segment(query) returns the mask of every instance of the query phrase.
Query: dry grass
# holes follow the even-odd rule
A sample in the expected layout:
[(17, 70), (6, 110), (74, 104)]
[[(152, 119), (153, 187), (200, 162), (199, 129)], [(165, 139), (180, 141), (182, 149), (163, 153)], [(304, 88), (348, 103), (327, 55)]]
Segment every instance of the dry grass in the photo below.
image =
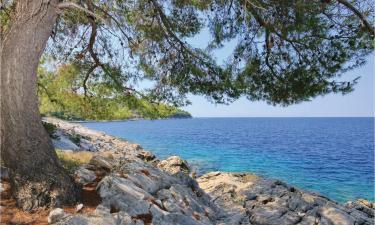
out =
[(83, 164), (85, 164), (89, 163), (89, 162), (94, 155), (94, 153), (85, 151), (81, 151), (75, 152), (59, 150), (57, 149), (56, 151), (57, 155), (65, 169), (66, 169), (70, 172), (73, 172), (75, 168)]
[(90, 163), (91, 158), (95, 155), (100, 155), (107, 158), (113, 158), (113, 157), (112, 153), (108, 152), (100, 152), (96, 153), (85, 151), (79, 151), (75, 152), (71, 151), (67, 151), (56, 149), (56, 151), (57, 155), (65, 169), (66, 168), (69, 172), (74, 172), (74, 169), (81, 165)]

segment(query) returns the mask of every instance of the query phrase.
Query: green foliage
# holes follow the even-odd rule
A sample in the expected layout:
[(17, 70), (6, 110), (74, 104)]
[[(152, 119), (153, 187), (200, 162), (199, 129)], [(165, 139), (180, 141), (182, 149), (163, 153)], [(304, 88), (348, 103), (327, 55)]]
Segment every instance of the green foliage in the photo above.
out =
[(190, 118), (192, 117), (191, 114), (185, 111), (178, 111), (176, 112), (170, 116), (168, 117), (171, 118)]
[(14, 9), (15, 5), (13, 1), (11, 0), (3, 0), (1, 1), (0, 2), (0, 34), (1, 32), (0, 38), (2, 38), (1, 34), (6, 34), (4, 33), (8, 30), (11, 19), (12, 14), (14, 13)]
[(69, 139), (74, 143), (77, 145), (79, 145), (80, 141), (82, 137), (81, 135), (77, 134), (74, 132), (71, 134), (69, 134)]
[(56, 125), (42, 121), (42, 123), (45, 129), (51, 138), (56, 139), (59, 137), (55, 134), (57, 128)]
[[(316, 96), (337, 93), (345, 94), (352, 91), (358, 79), (346, 80), (341, 74), (365, 64), (367, 55), (374, 51), (374, 4), (372, 0), (237, 0), (136, 0), (132, 1), (114, 0), (74, 1), (86, 10), (67, 8), (59, 16), (51, 39), (48, 43), (46, 55), (51, 55), (61, 64), (59, 68), (65, 75), (63, 80), (56, 79), (50, 90), (58, 90), (49, 94), (50, 86), (44, 95), (49, 95), (53, 105), (46, 104), (45, 96), (42, 96), (42, 111), (51, 112), (62, 112), (67, 116), (96, 119), (111, 118), (125, 118), (135, 114), (152, 118), (166, 110), (144, 105), (141, 101), (170, 103), (176, 106), (190, 104), (186, 97), (188, 93), (205, 96), (215, 103), (229, 103), (243, 96), (252, 101), (262, 100), (272, 104), (288, 105), (310, 100)], [(188, 44), (188, 40), (201, 32), (203, 28), (208, 28), (212, 40), (207, 48), (198, 49)], [(229, 41), (235, 43), (235, 48), (223, 65), (219, 64), (214, 60), (213, 51), (222, 47)], [(5, 1), (9, 3), (0, 11), (1, 27), (7, 27), (17, 1)], [(138, 83), (147, 81), (151, 84), (149, 88), (139, 88)], [(140, 109), (129, 107), (135, 98)], [(124, 100), (124, 93), (133, 96)], [(62, 90), (58, 85), (73, 91)]]
[[(87, 79), (88, 89), (100, 88), (96, 85), (96, 81), (104, 81), (122, 91), (133, 90), (139, 81), (150, 81), (153, 87), (141, 90), (141, 95), (158, 102), (168, 102), (177, 105), (190, 104), (186, 99), (187, 93), (202, 95), (217, 103), (229, 103), (243, 96), (253, 101), (264, 100), (271, 104), (287, 105), (310, 100), (314, 97), (331, 93), (340, 93), (345, 94), (353, 90), (357, 80), (348, 81), (340, 77), (344, 72), (363, 65), (366, 56), (374, 50), (373, 39), (374, 35), (357, 13), (342, 2), (346, 2), (358, 11), (371, 25), (375, 21), (372, 13), (373, 2), (369, 0), (353, 1), (319, 1), (241, 0), (189, 0), (179, 1), (171, 0), (161, 1), (157, 0), (107, 1), (93, 1), (98, 18), (93, 25), (84, 13), (76, 10), (67, 11), (61, 18), (55, 32), (55, 42), (50, 42), (48, 53), (63, 61), (74, 63)], [(212, 35), (212, 41), (207, 49), (198, 49), (191, 46), (186, 42), (189, 38), (199, 33), (204, 27), (208, 27)], [(224, 65), (217, 64), (212, 56), (212, 51), (221, 47), (228, 41), (235, 41), (236, 47)], [(125, 116), (131, 113), (122, 106), (113, 117)], [(93, 35), (97, 36), (91, 52), (87, 39)], [(91, 32), (95, 26), (101, 32), (95, 33)], [(99, 56), (100, 64), (95, 60), (95, 56)]]
[(130, 93), (124, 93), (117, 90), (115, 85), (105, 82), (96, 82), (90, 91), (89, 95), (85, 96), (80, 86), (82, 81), (82, 75), (75, 65), (66, 65), (58, 66), (55, 71), (47, 71), (46, 66), (52, 63), (44, 61), (38, 72), (38, 90), (41, 113), (47, 115), (69, 120), (119, 120), (133, 118), (146, 118), (151, 119), (166, 118), (182, 111), (174, 107), (169, 106), (165, 104), (158, 104), (150, 103), (148, 99), (136, 97)]
[[(374, 33), (347, 7), (339, 1), (281, 1), (277, 0), (233, 1), (231, 5), (225, 1), (213, 1), (209, 15), (209, 26), (212, 33), (215, 38), (211, 44), (213, 48), (220, 47), (223, 43), (234, 39), (238, 41), (233, 55), (228, 59), (227, 68), (233, 76), (234, 85), (233, 89), (234, 97), (244, 95), (250, 100), (265, 100), (272, 104), (287, 105), (309, 100), (313, 97), (333, 92), (345, 94), (353, 90), (353, 86), (357, 83), (357, 79), (349, 82), (339, 78), (342, 73), (365, 64), (365, 56), (371, 53), (374, 49), (373, 42)], [(352, 6), (357, 9), (368, 19), (373, 22), (374, 18), (370, 13), (374, 6), (370, 1), (348, 1)]]

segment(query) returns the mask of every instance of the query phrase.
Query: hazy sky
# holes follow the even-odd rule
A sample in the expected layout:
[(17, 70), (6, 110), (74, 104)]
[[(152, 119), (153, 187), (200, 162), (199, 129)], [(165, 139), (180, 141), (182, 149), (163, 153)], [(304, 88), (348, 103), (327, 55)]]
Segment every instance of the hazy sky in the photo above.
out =
[[(374, 53), (367, 59), (369, 59), (366, 65), (344, 74), (342, 78), (349, 81), (360, 75), (361, 77), (353, 92), (346, 95), (336, 94), (330, 94), (322, 97), (318, 97), (309, 102), (306, 102), (286, 107), (274, 106), (269, 105), (264, 102), (251, 102), (243, 98), (229, 105), (216, 105), (209, 102), (203, 97), (190, 95), (189, 98), (193, 104), (183, 108), (191, 113), (195, 117), (285, 117), (301, 116), (316, 117), (345, 117), (366, 116), (370, 117), (374, 116), (374, 110), (375, 94), (374, 90), (375, 84), (374, 78), (375, 68)], [(209, 35), (205, 32), (203, 32), (193, 39), (189, 40), (189, 43), (196, 47), (202, 47), (206, 46)], [(233, 43), (228, 43), (224, 48), (215, 52), (215, 56), (219, 61), (224, 60), (233, 47)]]

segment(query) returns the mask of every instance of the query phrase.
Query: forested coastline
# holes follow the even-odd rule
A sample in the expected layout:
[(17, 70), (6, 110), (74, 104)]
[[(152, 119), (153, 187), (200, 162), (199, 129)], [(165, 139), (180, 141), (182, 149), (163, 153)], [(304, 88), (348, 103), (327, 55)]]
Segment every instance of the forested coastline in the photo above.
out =
[(51, 116), (72, 121), (91, 121), (141, 119), (187, 118), (192, 117), (189, 113), (169, 104), (153, 102), (144, 96), (139, 97), (129, 92), (128, 93), (117, 90), (113, 84), (104, 81), (93, 83), (89, 93), (84, 94), (81, 85), (83, 77), (76, 65), (72, 64), (65, 64), (54, 67), (52, 63), (45, 60), (44, 59), (38, 69), (38, 89), (39, 105), (40, 111), (43, 116)]

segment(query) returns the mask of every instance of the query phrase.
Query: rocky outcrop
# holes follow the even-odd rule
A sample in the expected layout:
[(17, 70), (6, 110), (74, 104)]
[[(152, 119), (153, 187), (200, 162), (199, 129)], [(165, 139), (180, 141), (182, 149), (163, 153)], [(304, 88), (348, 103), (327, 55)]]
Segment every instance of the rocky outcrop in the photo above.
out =
[(186, 160), (184, 160), (177, 156), (172, 156), (164, 160), (160, 161), (157, 165), (157, 167), (169, 172), (172, 174), (176, 174), (180, 172), (184, 173), (189, 174), (190, 170), (190, 169)]
[(88, 169), (84, 166), (78, 167), (74, 174), (75, 181), (80, 184), (85, 185), (89, 184), (95, 181), (96, 177), (96, 175), (94, 171)]
[(362, 200), (341, 205), (321, 195), (304, 191), (277, 180), (266, 179), (249, 173), (236, 173), (212, 172), (195, 179), (189, 176), (191, 169), (186, 161), (176, 156), (160, 161), (151, 153), (144, 150), (141, 146), (98, 132), (90, 130), (81, 126), (54, 119), (46, 119), (57, 125), (62, 134), (73, 134), (78, 135), (84, 139), (85, 144), (78, 143), (80, 150), (89, 150), (85, 146), (90, 146), (91, 151), (106, 153), (110, 152), (110, 158), (100, 154), (94, 156), (89, 163), (76, 169), (75, 174), (76, 181), (83, 185), (92, 185), (102, 200), (93, 213), (85, 214), (81, 212), (69, 213), (58, 210), (51, 211), (50, 220), (52, 224), (66, 225), (70, 224), (75, 225), (86, 224), (95, 225), (104, 224), (108, 225), (127, 224), (139, 225), (143, 224), (166, 225), (204, 225), (208, 224), (235, 225), (245, 224), (260, 225), (290, 225), (294, 224), (339, 225), (369, 225), (374, 224), (374, 203)]
[[(348, 208), (352, 210), (351, 214), (355, 214), (360, 217), (364, 217), (363, 218), (365, 221), (367, 217), (369, 217), (374, 219), (375, 215), (374, 216), (375, 210), (375, 204), (366, 200), (362, 199), (360, 199), (354, 202), (348, 202), (345, 206)], [(360, 213), (361, 212), (363, 213)]]
[[(76, 174), (90, 174), (95, 173), (87, 173), (87, 170), (107, 169), (108, 173), (103, 177), (96, 187), (102, 201), (93, 214), (89, 215), (75, 214), (67, 214), (54, 224), (156, 224), (186, 225), (193, 224), (214, 224), (216, 219), (216, 214), (217, 210), (211, 201), (209, 196), (200, 189), (196, 181), (184, 173), (178, 172), (174, 175), (158, 168), (136, 157), (125, 156), (116, 156), (112, 160), (102, 157), (93, 157), (89, 166), (81, 167), (77, 169)], [(87, 176), (91, 179), (86, 178), (81, 180), (92, 180), (91, 176)], [(126, 223), (119, 223), (119, 221), (129, 221)]]
[(68, 135), (66, 135), (66, 133), (60, 130), (55, 133), (55, 137), (57, 137), (52, 139), (53, 144), (55, 147), (56, 148), (64, 150), (71, 150), (76, 151), (80, 150), (80, 147), (70, 139)]
[(122, 140), (106, 134), (102, 132), (91, 130), (79, 124), (69, 122), (54, 118), (49, 117), (47, 118), (43, 118), (44, 123), (45, 122), (54, 124), (57, 128), (54, 134), (53, 143), (56, 148), (64, 150), (82, 151), (101, 152), (111, 151), (114, 154), (123, 154), (125, 153), (133, 156), (139, 154), (143, 149), (140, 145), (128, 142), (129, 141)]
[(316, 194), (301, 190), (277, 180), (266, 179), (250, 174), (243, 174), (216, 172), (211, 172), (199, 178), (198, 182), (201, 188), (207, 192), (213, 199), (213, 203), (218, 207), (222, 209), (219, 224), (273, 224), (277, 225), (308, 224), (346, 225), (363, 224), (374, 224), (374, 211), (373, 204), (367, 201), (360, 201), (343, 206), (325, 197)]
[(150, 152), (142, 150), (138, 153), (137, 157), (145, 161), (152, 161), (156, 159), (156, 156)]

